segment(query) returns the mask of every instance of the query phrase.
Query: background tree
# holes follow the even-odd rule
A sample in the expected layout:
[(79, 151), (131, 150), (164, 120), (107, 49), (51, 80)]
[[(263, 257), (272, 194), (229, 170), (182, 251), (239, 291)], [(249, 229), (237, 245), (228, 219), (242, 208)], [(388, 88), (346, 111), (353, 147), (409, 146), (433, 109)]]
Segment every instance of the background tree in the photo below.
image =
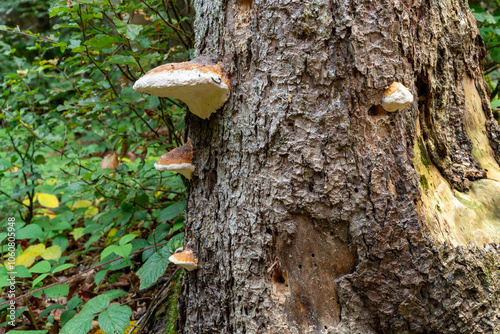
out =
[[(188, 130), (194, 146), (196, 171), (188, 192), (185, 239), (198, 254), (200, 269), (185, 276), (182, 322), (185, 333), (294, 333), (315, 332), (368, 333), (471, 333), (496, 332), (499, 325), (499, 240), (500, 128), (494, 120), (481, 67), (486, 51), (466, 1), (372, 1), (368, 0), (283, 2), (242, 0), (229, 3), (214, 0), (196, 2), (197, 53), (218, 56), (231, 80), (231, 98), (222, 111), (205, 120), (190, 117)], [(384, 89), (394, 81), (402, 82), (414, 94), (415, 102), (400, 112), (388, 113), (379, 107)]]

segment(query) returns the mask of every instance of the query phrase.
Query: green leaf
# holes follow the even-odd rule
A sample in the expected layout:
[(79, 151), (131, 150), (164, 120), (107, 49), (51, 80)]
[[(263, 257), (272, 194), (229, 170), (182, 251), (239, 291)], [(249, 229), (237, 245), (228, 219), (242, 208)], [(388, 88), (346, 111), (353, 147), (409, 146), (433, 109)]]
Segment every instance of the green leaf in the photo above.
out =
[(42, 311), (38, 317), (39, 318), (41, 318), (50, 313), (52, 310), (57, 309), (63, 309), (67, 308), (63, 305), (59, 304), (55, 304), (48, 307), (44, 310)]
[(48, 332), (48, 330), (32, 330), (28, 331), (18, 330), (14, 330), (7, 332), (10, 334), (47, 334)]
[(113, 253), (115, 253), (115, 249), (119, 247), (116, 245), (110, 245), (103, 250), (101, 254), (101, 261), (102, 261), (109, 255)]
[(67, 264), (63, 264), (58, 266), (56, 266), (53, 268), (52, 269), (52, 273), (56, 273), (67, 269), (75, 266), (74, 264), (68, 263)]
[(121, 216), (117, 219), (117, 225), (123, 226), (125, 224), (130, 220), (133, 214), (131, 211), (130, 213), (126, 213)]
[(50, 271), (51, 267), (50, 263), (47, 261), (43, 261), (36, 263), (34, 266), (29, 269), (29, 272), (34, 273), (46, 273)]
[(32, 276), (29, 270), (23, 265), (19, 265), (15, 267), (14, 272), (17, 274), (14, 274), (14, 276), (22, 278), (28, 278), (32, 277)]
[(59, 284), (45, 289), (43, 290), (49, 299), (50, 298), (56, 299), (69, 294), (69, 286), (65, 283), (61, 284)]
[(133, 246), (130, 244), (124, 244), (126, 245), (118, 246), (114, 251), (115, 253), (121, 256), (125, 259), (127, 260), (132, 250)]
[(104, 293), (103, 295), (106, 295), (109, 299), (110, 301), (117, 298), (128, 294), (128, 293), (122, 290), (116, 289), (112, 289), (114, 290), (110, 290)]
[(108, 271), (109, 270), (102, 270), (98, 272), (97, 272), (94, 278), (94, 281), (96, 285), (99, 285), (102, 280), (103, 280), (106, 275)]
[[(128, 56), (122, 55), (117, 54), (112, 56), (108, 59), (108, 62), (111, 64), (124, 65), (137, 66), (137, 62), (135, 60), (132, 56)], [(140, 93), (136, 95), (140, 96)]]
[(141, 280), (140, 289), (144, 289), (155, 283), (158, 279), (164, 272), (170, 262), (169, 257), (173, 254), (166, 248), (168, 247), (164, 247), (158, 252), (154, 253), (138, 271), (137, 274)]
[(495, 100), (491, 101), (491, 107), (494, 109), (498, 108), (499, 106), (500, 108), (500, 100)]
[(16, 234), (16, 238), (17, 240), (28, 239), (36, 239), (43, 238), (44, 235), (42, 230), (41, 227), (35, 224), (30, 224), (19, 230)]
[[(92, 323), (93, 317), (94, 319), (94, 314), (88, 314), (84, 315), (80, 314), (67, 322), (61, 330), (59, 334), (86, 334), (93, 328)], [(69, 312), (76, 312), (74, 311), (66, 311)]]
[(82, 300), (77, 296), (73, 296), (69, 302), (68, 302), (67, 306), (67, 310), (71, 310), (75, 309), (82, 304)]
[(121, 246), (128, 243), (137, 237), (137, 235), (135, 234), (127, 234), (120, 239), (119, 244)]
[(142, 194), (136, 196), (135, 201), (138, 204), (143, 207), (146, 207), (149, 203), (149, 197), (146, 193), (142, 193)]
[(101, 313), (98, 318), (99, 326), (106, 334), (120, 334), (124, 333), (125, 329), (128, 327), (132, 313), (130, 307), (126, 306), (121, 306), (118, 304), (113, 304), (108, 307), (108, 309)]
[(61, 315), (61, 326), (65, 326), (66, 323), (70, 320), (74, 318), (76, 314), (76, 311), (74, 310), (70, 310), (63, 312)]
[(92, 315), (92, 316), (102, 311), (107, 308), (110, 302), (110, 299), (108, 295), (104, 294), (103, 294), (89, 300), (83, 307), (80, 312), (79, 315)]
[(34, 287), (46, 277), (50, 274), (41, 274), (43, 275), (39, 275), (32, 283), (32, 287)]
[(139, 34), (143, 29), (143, 26), (141, 25), (127, 24), (126, 29), (126, 37), (132, 40), (134, 40)]
[(186, 201), (181, 201), (171, 205), (165, 209), (161, 211), (158, 217), (158, 222), (162, 222), (175, 218), (184, 212), (186, 204)]

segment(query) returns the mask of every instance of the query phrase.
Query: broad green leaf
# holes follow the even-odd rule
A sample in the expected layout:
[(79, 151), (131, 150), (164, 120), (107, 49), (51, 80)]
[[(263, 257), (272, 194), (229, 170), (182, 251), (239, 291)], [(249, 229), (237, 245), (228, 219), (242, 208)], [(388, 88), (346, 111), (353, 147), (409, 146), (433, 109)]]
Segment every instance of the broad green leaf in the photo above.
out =
[(127, 260), (128, 260), (129, 254), (131, 253), (133, 246), (130, 244), (124, 244), (126, 245), (118, 246), (114, 251), (115, 253)]
[(135, 234), (127, 234), (120, 239), (119, 244), (121, 246), (128, 243), (137, 237), (137, 235)]
[(32, 287), (34, 287), (46, 277), (50, 274), (41, 274), (43, 275), (39, 275), (32, 283)]
[(51, 267), (50, 263), (47, 261), (42, 261), (37, 263), (31, 268), (28, 270), (32, 273), (46, 273), (50, 271)]
[(101, 261), (102, 261), (109, 255), (116, 252), (114, 251), (119, 247), (116, 245), (110, 245), (103, 250), (101, 254)]
[(16, 239), (20, 240), (25, 239), (36, 239), (43, 238), (44, 234), (41, 227), (39, 225), (35, 224), (30, 224), (19, 230), (16, 234)]
[(77, 308), (78, 306), (82, 304), (82, 300), (77, 296), (73, 296), (69, 302), (68, 301), (67, 308), (68, 310), (72, 310)]
[(48, 330), (31, 330), (27, 331), (21, 330), (12, 330), (7, 333), (12, 334), (47, 334), (48, 332)]
[(491, 107), (494, 109), (498, 108), (499, 106), (500, 108), (500, 100), (495, 100), (491, 101)]
[(132, 314), (130, 307), (126, 306), (121, 306), (118, 304), (112, 304), (103, 312), (99, 315), (98, 320), (100, 328), (107, 334), (122, 334), (125, 330), (129, 324), (130, 318)]
[(113, 289), (106, 292), (103, 294), (106, 295), (110, 300), (110, 301), (117, 298), (128, 294), (128, 293), (122, 290), (117, 289)]
[(165, 247), (159, 252), (154, 253), (138, 271), (137, 274), (141, 280), (140, 289), (144, 289), (155, 283), (158, 279), (164, 272), (170, 262), (169, 258), (173, 253), (166, 251)]
[(83, 307), (80, 312), (79, 315), (92, 315), (92, 316), (102, 311), (107, 308), (110, 302), (110, 299), (108, 295), (104, 294), (103, 294), (89, 300)]
[(94, 278), (94, 281), (96, 285), (99, 285), (102, 280), (103, 280), (106, 275), (108, 271), (109, 270), (102, 270), (98, 272), (97, 272)]
[(56, 266), (52, 269), (52, 273), (56, 273), (67, 269), (71, 267), (73, 267), (76, 265), (69, 263), (65, 263), (67, 264), (61, 264), (63, 265)]
[[(86, 334), (93, 328), (92, 323), (93, 317), (94, 319), (94, 314), (87, 314), (83, 315), (80, 313), (79, 315), (73, 318), (67, 322), (61, 330), (59, 334)], [(69, 312), (74, 312), (73, 310)]]
[(179, 215), (183, 213), (185, 209), (186, 203), (185, 201), (181, 201), (173, 204), (169, 206), (165, 209), (161, 211), (158, 217), (158, 222), (162, 222), (175, 218)]
[(69, 310), (62, 313), (60, 318), (61, 324), (61, 326), (65, 326), (66, 323), (70, 320), (74, 318), (76, 314), (76, 311), (74, 310)]
[(139, 34), (143, 28), (144, 27), (140, 25), (128, 24), (127, 23), (126, 30), (126, 37), (132, 40), (134, 40)]
[(13, 272), (15, 272), (14, 276), (22, 278), (28, 278), (32, 277), (32, 276), (29, 270), (23, 265), (17, 265), (14, 270)]
[(57, 298), (68, 295), (69, 291), (69, 286), (65, 283), (61, 284), (59, 284), (45, 289), (43, 290), (47, 297), (56, 299)]

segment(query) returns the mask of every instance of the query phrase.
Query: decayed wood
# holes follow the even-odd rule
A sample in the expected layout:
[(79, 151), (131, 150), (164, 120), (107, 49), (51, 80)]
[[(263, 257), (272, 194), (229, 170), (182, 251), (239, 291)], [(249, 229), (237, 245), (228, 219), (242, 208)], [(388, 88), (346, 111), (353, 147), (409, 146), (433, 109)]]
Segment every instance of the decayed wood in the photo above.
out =
[[(480, 63), (485, 51), (466, 1), (450, 0), (435, 1), (311, 0), (305, 1), (253, 0), (223, 1), (196, 1), (196, 29), (198, 54), (215, 56), (222, 63), (231, 83), (231, 97), (223, 108), (206, 121), (188, 115), (188, 133), (193, 143), (195, 171), (189, 190), (185, 227), (186, 239), (199, 259), (198, 270), (185, 275), (181, 313), (184, 333), (490, 333), (499, 332), (499, 248), (493, 243), (500, 240), (496, 192), (491, 193), (492, 201), (483, 204), (484, 194), (476, 191), (482, 182), (495, 185), (500, 153), (500, 131), (491, 114)], [(489, 222), (469, 224), (439, 207), (443, 191), (456, 201), (467, 199), (485, 208), (478, 217), (487, 217)], [(404, 83), (416, 100), (402, 111), (387, 114), (380, 106), (383, 91), (394, 81)], [(468, 135), (481, 132), (485, 136), (479, 144)], [(478, 151), (488, 155), (488, 159), (479, 160)]]

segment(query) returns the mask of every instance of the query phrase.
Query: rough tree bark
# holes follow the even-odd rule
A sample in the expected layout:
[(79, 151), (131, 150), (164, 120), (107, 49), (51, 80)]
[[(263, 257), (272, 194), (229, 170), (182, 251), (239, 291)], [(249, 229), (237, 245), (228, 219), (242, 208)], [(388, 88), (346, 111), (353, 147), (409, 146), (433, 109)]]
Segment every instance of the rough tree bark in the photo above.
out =
[[(486, 53), (466, 0), (232, 0), (197, 0), (196, 5), (197, 52), (201, 55), (213, 55), (222, 62), (231, 82), (231, 97), (227, 104), (207, 121), (188, 115), (188, 131), (194, 147), (196, 172), (189, 188), (185, 240), (198, 255), (199, 270), (184, 275), (184, 297), (179, 306), (184, 333), (500, 333), (499, 287), (500, 193), (500, 129), (493, 119), (480, 63)], [(400, 112), (386, 113), (379, 107), (384, 88), (395, 81), (401, 82), (412, 91), (416, 101)]]

